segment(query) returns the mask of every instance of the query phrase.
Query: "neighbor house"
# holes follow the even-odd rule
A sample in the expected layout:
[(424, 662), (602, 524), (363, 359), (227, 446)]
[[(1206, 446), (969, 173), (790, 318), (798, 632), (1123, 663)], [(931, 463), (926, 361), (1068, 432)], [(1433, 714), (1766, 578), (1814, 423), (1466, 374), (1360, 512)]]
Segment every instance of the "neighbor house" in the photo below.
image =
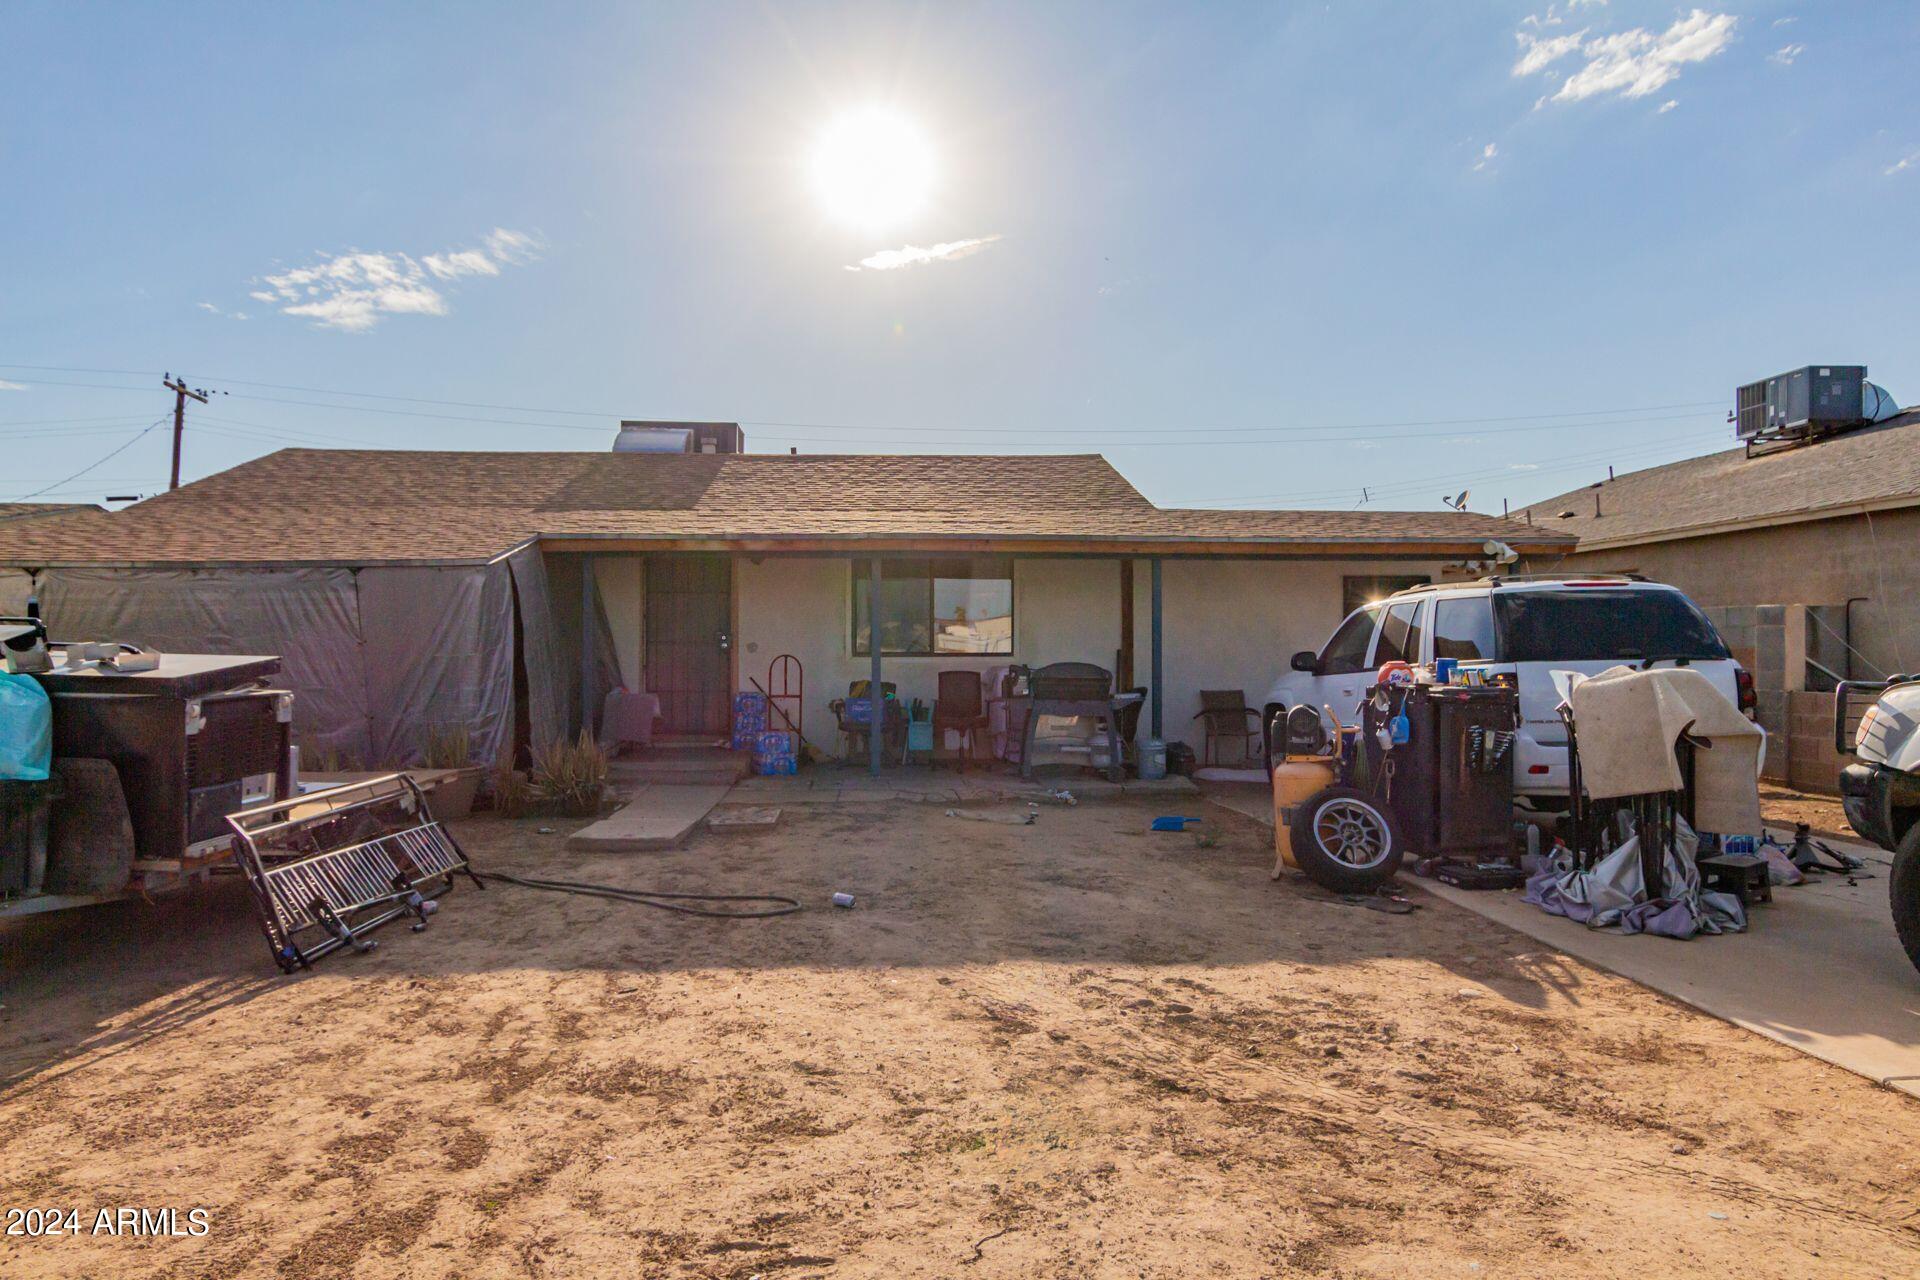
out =
[(1769, 732), (1768, 774), (1804, 786), (1833, 791), (1840, 762), (1832, 749), (1832, 689), (1839, 678), (1869, 679), (1920, 668), (1920, 410), (1908, 410), (1878, 423), (1751, 453), (1744, 447), (1628, 473), (1535, 504), (1516, 514), (1528, 527), (1576, 534), (1577, 549), (1530, 555), (1526, 567), (1535, 571), (1634, 572), (1681, 587), (1712, 616), (1739, 660), (1756, 674), (1759, 719)]
[(765, 684), (776, 656), (794, 654), (805, 672), (804, 733), (832, 751), (836, 724), (827, 704), (871, 670), (867, 577), (878, 566), (881, 663), (903, 698), (933, 701), (939, 671), (1082, 659), (1151, 692), (1146, 732), (1193, 741), (1201, 689), (1240, 689), (1254, 707), (1293, 651), (1321, 644), (1354, 597), (1440, 574), (1497, 536), (1527, 555), (1557, 554), (1573, 541), (1568, 532), (1461, 512), (1180, 510), (1155, 507), (1100, 456), (806, 456), (684, 452), (538, 453), (355, 451), (288, 449), (87, 523), (84, 537), (64, 536), (59, 522), (24, 521), (0, 535), (0, 613), (36, 592), (57, 636), (132, 640), (170, 649), (282, 653), (307, 752), (371, 761), (414, 761), (434, 724), (465, 725), (486, 754), (576, 731), (614, 683), (659, 694), (666, 733), (715, 736), (727, 731), (731, 694)]

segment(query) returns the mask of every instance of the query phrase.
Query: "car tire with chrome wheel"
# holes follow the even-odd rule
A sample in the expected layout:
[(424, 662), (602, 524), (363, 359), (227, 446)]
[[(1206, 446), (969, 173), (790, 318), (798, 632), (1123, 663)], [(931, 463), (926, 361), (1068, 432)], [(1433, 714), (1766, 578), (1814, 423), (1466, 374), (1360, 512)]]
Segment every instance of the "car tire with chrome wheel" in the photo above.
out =
[(1302, 802), (1290, 825), (1290, 842), (1295, 861), (1308, 877), (1327, 889), (1342, 893), (1368, 893), (1383, 884), (1398, 871), (1406, 848), (1390, 808), (1373, 794), (1355, 787), (1336, 785), (1322, 789)]

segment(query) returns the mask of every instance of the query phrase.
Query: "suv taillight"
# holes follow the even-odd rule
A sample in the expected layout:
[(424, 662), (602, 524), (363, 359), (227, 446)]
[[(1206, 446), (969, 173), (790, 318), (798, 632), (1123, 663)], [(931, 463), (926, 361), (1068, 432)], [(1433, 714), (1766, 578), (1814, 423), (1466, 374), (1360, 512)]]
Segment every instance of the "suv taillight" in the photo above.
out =
[(1750, 718), (1754, 718), (1757, 707), (1757, 699), (1754, 680), (1752, 674), (1743, 668), (1736, 666), (1735, 675), (1738, 709)]

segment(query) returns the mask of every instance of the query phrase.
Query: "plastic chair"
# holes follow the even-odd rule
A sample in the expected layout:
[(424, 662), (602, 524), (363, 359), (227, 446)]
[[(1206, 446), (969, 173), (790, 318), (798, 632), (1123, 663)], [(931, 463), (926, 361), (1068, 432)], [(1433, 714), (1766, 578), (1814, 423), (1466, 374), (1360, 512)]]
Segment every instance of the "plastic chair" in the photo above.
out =
[[(869, 694), (870, 680), (862, 679), (850, 681), (848, 697), (830, 701), (829, 708), (836, 716), (839, 730), (846, 743), (846, 759), (850, 761), (865, 755), (873, 720), (873, 711)], [(906, 714), (897, 701), (897, 686), (892, 681), (882, 681), (882, 743), (885, 754), (898, 754), (906, 732)]]
[(981, 673), (969, 670), (951, 670), (938, 673), (938, 691), (933, 713), (933, 735), (936, 746), (943, 745), (948, 731), (961, 735), (959, 766), (964, 773), (969, 759), (977, 750), (977, 734), (988, 728), (989, 720), (985, 706)]

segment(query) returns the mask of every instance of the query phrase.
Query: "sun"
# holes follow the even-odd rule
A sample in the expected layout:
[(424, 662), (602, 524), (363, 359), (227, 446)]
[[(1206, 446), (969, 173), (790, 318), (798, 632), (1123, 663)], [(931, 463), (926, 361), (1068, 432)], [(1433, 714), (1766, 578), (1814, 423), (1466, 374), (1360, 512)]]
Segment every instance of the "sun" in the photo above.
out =
[(887, 107), (873, 106), (836, 117), (816, 138), (809, 158), (814, 191), (829, 216), (869, 232), (886, 229), (913, 215), (925, 202), (934, 177), (933, 154), (924, 136), (910, 119)]

